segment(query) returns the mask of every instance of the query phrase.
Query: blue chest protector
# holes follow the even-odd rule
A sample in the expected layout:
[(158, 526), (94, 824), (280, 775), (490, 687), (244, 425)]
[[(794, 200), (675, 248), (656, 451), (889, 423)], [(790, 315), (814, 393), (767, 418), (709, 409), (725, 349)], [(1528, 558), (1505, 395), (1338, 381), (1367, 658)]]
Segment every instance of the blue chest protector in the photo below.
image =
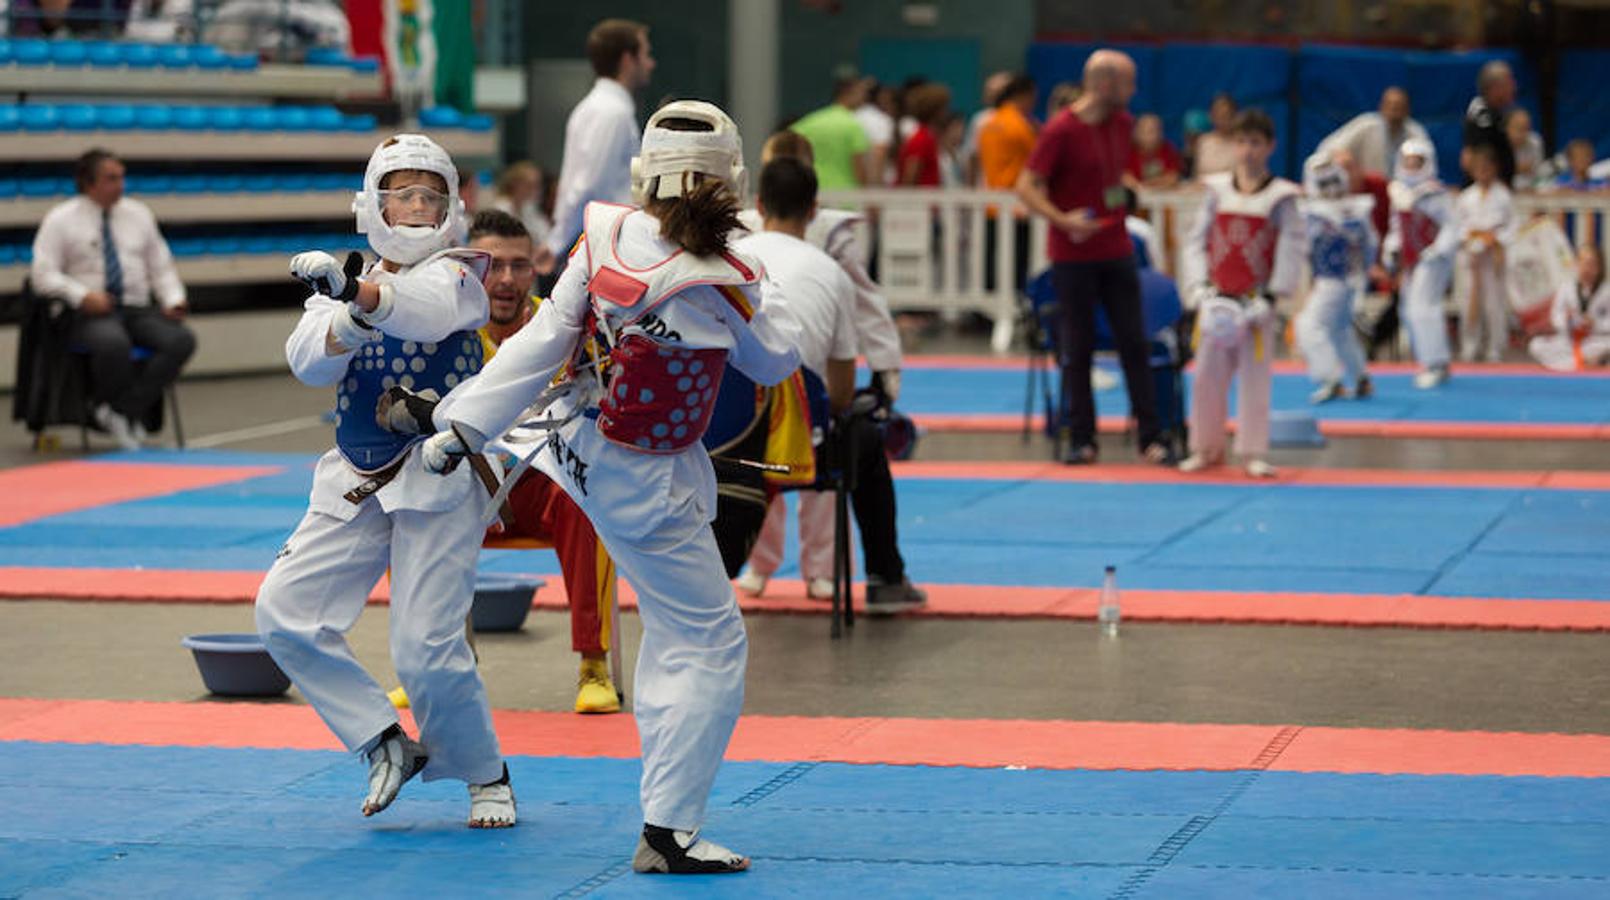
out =
[(380, 427), (374, 414), (380, 396), (395, 384), (417, 392), (432, 390), (443, 396), (455, 386), (481, 369), (483, 356), (481, 339), (474, 331), (457, 331), (437, 343), (405, 341), (390, 336), (365, 345), (349, 362), (346, 376), (338, 388), (336, 445), (351, 466), (364, 473), (379, 470), (398, 460), (415, 442), (426, 436), (391, 432)]
[(1340, 279), (1346, 279), (1352, 274), (1356, 259), (1362, 262), (1366, 241), (1365, 227), (1362, 222), (1349, 221), (1341, 223), (1310, 219), (1311, 238), (1310, 261), (1313, 276)]

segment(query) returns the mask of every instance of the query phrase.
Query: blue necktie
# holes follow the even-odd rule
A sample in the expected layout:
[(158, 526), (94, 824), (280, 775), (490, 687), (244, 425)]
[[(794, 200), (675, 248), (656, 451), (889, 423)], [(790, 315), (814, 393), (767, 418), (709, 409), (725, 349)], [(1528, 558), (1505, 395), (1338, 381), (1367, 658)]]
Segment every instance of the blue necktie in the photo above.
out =
[(102, 236), (105, 274), (105, 290), (112, 298), (114, 305), (122, 305), (123, 274), (111, 231), (110, 210), (103, 210)]

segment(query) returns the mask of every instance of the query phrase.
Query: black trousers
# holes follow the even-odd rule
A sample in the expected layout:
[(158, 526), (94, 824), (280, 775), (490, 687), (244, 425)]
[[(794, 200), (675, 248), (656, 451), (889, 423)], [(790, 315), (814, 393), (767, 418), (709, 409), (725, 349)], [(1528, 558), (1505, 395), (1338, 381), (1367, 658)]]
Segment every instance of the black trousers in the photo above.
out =
[(1144, 448), (1161, 437), (1148, 359), (1149, 342), (1146, 334), (1137, 268), (1133, 256), (1121, 259), (1090, 262), (1054, 262), (1051, 275), (1059, 304), (1057, 326), (1059, 357), (1062, 372), (1061, 403), (1073, 448), (1095, 443), (1096, 417), (1090, 374), (1095, 345), (1095, 314), (1098, 303), (1106, 310), (1118, 353), (1133, 416), (1137, 424), (1139, 444)]
[[(1014, 233), (1014, 249), (1012, 278), (1015, 289), (1021, 293), (1025, 288), (1029, 263), (1029, 248), (1030, 234), (1028, 221), (1013, 218), (1011, 227)], [(986, 220), (984, 259), (984, 287), (986, 291), (994, 292), (997, 282), (996, 264), (1000, 225), (1000, 216)]]
[[(162, 399), (163, 392), (175, 379), (196, 348), (196, 338), (191, 330), (150, 307), (122, 307), (107, 315), (93, 316), (78, 314), (73, 327), (72, 341), (88, 349), (94, 404), (109, 404), (113, 410), (134, 421), (143, 421), (149, 410)], [(130, 357), (134, 346), (150, 351), (150, 357), (137, 367)]]

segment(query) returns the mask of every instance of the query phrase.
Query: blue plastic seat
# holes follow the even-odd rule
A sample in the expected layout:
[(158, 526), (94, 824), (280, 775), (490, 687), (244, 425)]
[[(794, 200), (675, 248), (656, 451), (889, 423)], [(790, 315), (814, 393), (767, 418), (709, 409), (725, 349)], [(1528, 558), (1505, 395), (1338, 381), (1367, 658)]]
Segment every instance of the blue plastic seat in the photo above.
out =
[(343, 130), (357, 132), (367, 132), (374, 131), (377, 127), (377, 117), (371, 114), (354, 114), (343, 117)]
[(0, 65), (11, 64), (14, 60), (14, 50), (13, 41), (8, 37), (0, 36)]
[(19, 106), (19, 123), (22, 129), (27, 131), (44, 132), (58, 130), (60, 126), (58, 110), (54, 104), (40, 104), (36, 103)]
[(18, 180), (18, 193), (27, 198), (35, 198), (55, 196), (57, 187), (55, 178), (49, 177), (23, 177)]
[(274, 176), (264, 173), (246, 173), (240, 176), (240, 185), (238, 190), (255, 193), (267, 193), (276, 190)]
[(51, 42), (50, 51), (50, 62), (54, 65), (61, 67), (80, 67), (86, 65), (88, 61), (87, 47), (83, 42), (75, 40), (56, 40)]
[(0, 105), (0, 132), (18, 130), (21, 126), (20, 121), (21, 115), (19, 106), (10, 104)]
[(20, 190), (20, 182), (18, 178), (9, 176), (0, 177), (0, 199), (9, 199), (17, 196)]
[(336, 48), (318, 47), (309, 50), (304, 58), (305, 64), (319, 66), (346, 66), (349, 60), (344, 51)]
[(158, 65), (165, 68), (178, 69), (194, 67), (194, 58), (192, 46), (188, 44), (162, 44), (155, 47)]
[(299, 192), (312, 190), (313, 177), (310, 173), (296, 172), (277, 172), (273, 177), (274, 186), (278, 190), (288, 192)]
[(205, 241), (206, 254), (215, 255), (233, 255), (241, 252), (242, 241), (239, 237), (231, 235), (208, 237)]
[(115, 42), (104, 41), (86, 42), (86, 53), (88, 63), (92, 66), (100, 68), (115, 68), (123, 65), (123, 54), (120, 45)]
[(139, 130), (159, 131), (170, 130), (173, 126), (173, 109), (169, 106), (157, 104), (142, 104), (134, 107), (135, 125)]
[(136, 114), (135, 107), (130, 104), (106, 104), (95, 107), (95, 124), (100, 130), (117, 131), (133, 130), (136, 126)]
[(277, 119), (274, 108), (259, 106), (245, 108), (242, 113), (244, 129), (252, 131), (272, 131), (276, 129)]
[(271, 254), (279, 252), (277, 238), (269, 235), (253, 235), (242, 239), (240, 252), (248, 254)]
[(209, 116), (206, 108), (190, 106), (174, 107), (173, 114), (173, 127), (179, 130), (192, 131), (199, 131), (206, 130), (209, 126)]
[(484, 114), (470, 114), (462, 117), (461, 125), (464, 129), (480, 132), (492, 130), (494, 123), (492, 116)]
[(256, 55), (252, 54), (228, 54), (229, 69), (236, 71), (255, 71), (259, 65), (259, 61)]
[(443, 128), (460, 127), (463, 118), (461, 113), (453, 107), (434, 107), (421, 110), (418, 115), (420, 125), (429, 128)]
[(209, 128), (215, 131), (237, 131), (242, 129), (244, 124), (243, 110), (239, 107), (229, 106), (206, 107), (207, 122)]
[(180, 174), (171, 177), (171, 188), (174, 193), (181, 194), (190, 194), (205, 193), (208, 189), (207, 176), (195, 174)]
[(174, 178), (170, 175), (161, 173), (140, 176), (140, 183), (144, 193), (153, 194), (168, 194), (174, 192)]
[(216, 173), (204, 176), (207, 190), (214, 193), (238, 193), (244, 190), (244, 179), (239, 173)]
[(95, 108), (87, 104), (62, 104), (58, 108), (58, 116), (63, 129), (71, 131), (88, 131), (96, 128), (97, 112)]
[(323, 131), (340, 131), (343, 127), (343, 114), (337, 109), (333, 107), (315, 107), (309, 110), (310, 125), (314, 130)]
[(0, 266), (8, 266), (17, 263), (17, 251), (15, 245), (9, 244), (0, 244)]
[(338, 172), (315, 173), (312, 177), (312, 189), (324, 191), (357, 190), (361, 187), (361, 176)]
[(49, 41), (35, 38), (14, 39), (11, 45), (12, 58), (17, 64), (27, 66), (49, 64), (51, 56)]
[(306, 107), (292, 106), (275, 108), (275, 119), (278, 130), (297, 132), (310, 130), (311, 124), (310, 115)]
[(347, 65), (355, 72), (363, 74), (369, 74), (379, 71), (379, 58), (370, 56), (352, 58), (347, 61)]
[(149, 44), (137, 43), (126, 43), (121, 45), (121, 60), (122, 64), (132, 69), (144, 69), (153, 68), (158, 65), (159, 57), (156, 47)]
[(206, 243), (204, 238), (176, 238), (168, 241), (169, 249), (175, 257), (191, 257), (201, 255), (206, 252)]
[(232, 63), (231, 56), (216, 46), (202, 44), (192, 47), (192, 61), (195, 66), (204, 70), (220, 70), (230, 68)]

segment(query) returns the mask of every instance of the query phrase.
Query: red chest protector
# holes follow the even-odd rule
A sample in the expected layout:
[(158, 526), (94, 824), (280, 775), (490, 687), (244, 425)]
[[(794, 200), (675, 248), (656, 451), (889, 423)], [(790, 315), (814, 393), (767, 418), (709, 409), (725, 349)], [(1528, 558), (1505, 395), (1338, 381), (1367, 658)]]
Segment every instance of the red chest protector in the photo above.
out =
[[(609, 351), (611, 365), (605, 395), (599, 404), (598, 429), (610, 441), (644, 452), (660, 454), (676, 453), (700, 441), (708, 425), (726, 362), (727, 349), (691, 347), (634, 332), (620, 339)], [(618, 333), (682, 291), (701, 285), (730, 287), (757, 282), (760, 268), (735, 255), (699, 258), (678, 250), (648, 267), (632, 267), (621, 260), (618, 250), (621, 228), (635, 209), (593, 202), (585, 212), (590, 291), (594, 315)]]
[(1215, 213), (1207, 237), (1208, 275), (1216, 289), (1225, 296), (1244, 297), (1263, 291), (1273, 273), (1279, 237), (1279, 225), (1275, 218), (1275, 210), (1282, 201), (1298, 196), (1299, 190), (1292, 182), (1276, 178), (1256, 194), (1243, 194), (1235, 189), (1229, 173), (1222, 173), (1204, 178), (1204, 186), (1215, 194)]
[(1440, 230), (1439, 226), (1431, 217), (1415, 208), (1397, 212), (1399, 219), (1399, 227), (1402, 238), (1402, 265), (1406, 268), (1416, 265), (1422, 252), (1434, 242)]

